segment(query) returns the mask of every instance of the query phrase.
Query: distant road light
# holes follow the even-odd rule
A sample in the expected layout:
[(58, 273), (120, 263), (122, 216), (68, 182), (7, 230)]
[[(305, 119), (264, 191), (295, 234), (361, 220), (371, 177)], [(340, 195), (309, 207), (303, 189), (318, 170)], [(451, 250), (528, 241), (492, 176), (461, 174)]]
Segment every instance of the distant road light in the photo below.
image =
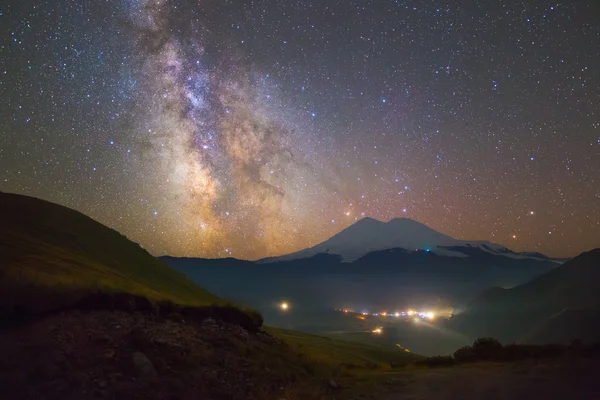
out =
[(284, 311), (288, 310), (289, 306), (290, 305), (286, 302), (282, 302), (280, 305), (280, 309)]
[(377, 329), (373, 329), (372, 332), (374, 334), (381, 334), (382, 332), (382, 328), (375, 328)]

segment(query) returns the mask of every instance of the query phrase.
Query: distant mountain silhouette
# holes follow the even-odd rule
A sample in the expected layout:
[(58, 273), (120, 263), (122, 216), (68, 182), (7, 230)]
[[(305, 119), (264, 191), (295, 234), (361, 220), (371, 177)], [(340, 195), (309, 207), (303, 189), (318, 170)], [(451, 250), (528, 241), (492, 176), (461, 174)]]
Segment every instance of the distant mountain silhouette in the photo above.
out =
[(451, 320), (452, 328), (473, 336), (493, 336), (505, 341), (523, 341), (536, 343), (555, 342), (564, 342), (575, 338), (588, 341), (600, 341), (600, 248), (582, 254), (558, 267), (526, 283), (511, 289), (492, 288), (477, 298), (462, 312)]
[(541, 253), (516, 253), (501, 245), (487, 241), (477, 241), (459, 240), (439, 232), (419, 222), (406, 218), (395, 218), (386, 223), (369, 217), (362, 219), (323, 242), (312, 247), (287, 255), (259, 260), (264, 263), (288, 261), (312, 257), (322, 253), (340, 256), (344, 262), (352, 262), (371, 252), (376, 251), (401, 248), (407, 252), (426, 251), (449, 257), (468, 257), (470, 249), (478, 249), (498, 255), (515, 258), (549, 259)]
[[(395, 230), (399, 227), (414, 226), (415, 237), (436, 239), (438, 244), (445, 243), (434, 250), (429, 248), (419, 249), (391, 248), (370, 251), (351, 261), (334, 252), (336, 241), (346, 243), (343, 235), (325, 246), (332, 252), (305, 252), (306, 257), (279, 258), (254, 262), (232, 259), (204, 259), (161, 257), (166, 263), (217, 295), (228, 300), (240, 302), (259, 309), (270, 324), (279, 314), (273, 304), (279, 299), (289, 300), (305, 308), (337, 308), (378, 309), (382, 307), (392, 307), (419, 306), (443, 298), (460, 305), (469, 300), (487, 288), (495, 286), (512, 287), (527, 281), (556, 267), (560, 263), (541, 257), (533, 258), (522, 256), (503, 247), (486, 242), (465, 242), (451, 239), (411, 220), (401, 220), (388, 224), (373, 220), (363, 220), (355, 224), (362, 231), (365, 226), (378, 238), (383, 238), (379, 228)], [(362, 243), (369, 242), (369, 238), (362, 238)], [(349, 238), (354, 238), (354, 233), (350, 231)], [(352, 257), (360, 255), (356, 251)]]

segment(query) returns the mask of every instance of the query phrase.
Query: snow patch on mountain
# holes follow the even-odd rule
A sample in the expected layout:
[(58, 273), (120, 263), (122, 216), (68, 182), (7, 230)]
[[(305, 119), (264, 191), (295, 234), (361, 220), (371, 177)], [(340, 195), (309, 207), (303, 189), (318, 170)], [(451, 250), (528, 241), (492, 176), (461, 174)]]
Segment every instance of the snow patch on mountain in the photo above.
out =
[[(457, 247), (473, 247), (488, 252), (513, 258), (534, 258), (516, 253), (501, 245), (487, 241), (465, 241), (452, 238), (416, 221), (406, 218), (399, 218), (393, 219), (386, 223), (372, 218), (363, 218), (327, 240), (310, 248), (286, 255), (262, 260), (262, 262), (275, 262), (295, 260), (314, 256), (318, 254), (331, 254), (341, 256), (344, 262), (351, 262), (371, 252), (397, 248), (401, 248), (409, 251), (430, 251), (441, 256), (460, 257), (468, 257), (468, 255), (460, 251)], [(446, 247), (455, 247), (450, 250)]]

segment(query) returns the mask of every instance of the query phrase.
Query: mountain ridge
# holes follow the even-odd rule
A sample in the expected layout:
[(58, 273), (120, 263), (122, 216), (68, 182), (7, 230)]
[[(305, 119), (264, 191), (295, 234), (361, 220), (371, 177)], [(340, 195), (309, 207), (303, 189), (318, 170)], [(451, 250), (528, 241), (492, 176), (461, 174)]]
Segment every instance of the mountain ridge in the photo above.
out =
[(256, 261), (260, 263), (269, 263), (308, 258), (321, 253), (341, 256), (343, 262), (352, 262), (361, 258), (371, 252), (392, 249), (404, 249), (409, 252), (423, 250), (450, 257), (467, 257), (470, 256), (458, 248), (462, 247), (474, 247), (493, 253), (514, 258), (525, 258), (551, 260), (550, 258), (540, 253), (535, 252), (517, 253), (499, 244), (484, 240), (465, 240), (457, 239), (437, 231), (420, 222), (407, 218), (394, 218), (386, 222), (369, 217), (365, 217), (339, 232), (328, 239), (314, 246), (281, 256), (264, 258)]

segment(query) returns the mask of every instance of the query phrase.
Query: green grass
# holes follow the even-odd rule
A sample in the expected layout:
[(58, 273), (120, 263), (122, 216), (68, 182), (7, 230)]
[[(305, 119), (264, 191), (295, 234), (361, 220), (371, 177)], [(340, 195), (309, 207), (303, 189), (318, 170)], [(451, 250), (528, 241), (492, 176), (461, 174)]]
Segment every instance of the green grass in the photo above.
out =
[(308, 334), (276, 328), (266, 328), (267, 332), (280, 339), (297, 351), (303, 354), (309, 359), (317, 363), (334, 367), (339, 366), (349, 369), (388, 369), (393, 363), (399, 366), (409, 364), (423, 357), (412, 353), (408, 353), (393, 345), (371, 345), (334, 339), (327, 337)]
[[(170, 301), (178, 304), (196, 306), (226, 304), (222, 300), (205, 290), (154, 257), (138, 245), (117, 232), (76, 211), (51, 203), (25, 196), (0, 193), (0, 286), (4, 299), (16, 303), (27, 297), (43, 297), (41, 294), (80, 293), (95, 291), (125, 292), (140, 295), (156, 301)], [(40, 302), (46, 301), (45, 297)]]

